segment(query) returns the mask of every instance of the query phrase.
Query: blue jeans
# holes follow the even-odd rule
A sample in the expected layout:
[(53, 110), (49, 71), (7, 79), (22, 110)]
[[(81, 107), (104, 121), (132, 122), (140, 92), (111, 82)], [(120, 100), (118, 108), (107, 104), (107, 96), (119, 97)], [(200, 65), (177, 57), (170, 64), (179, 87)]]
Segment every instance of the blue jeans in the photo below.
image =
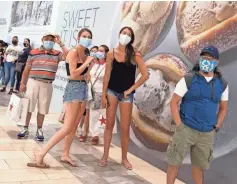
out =
[(118, 101), (120, 102), (124, 102), (133, 103), (133, 99), (134, 95), (132, 92), (128, 97), (129, 98), (125, 98), (124, 95), (124, 93), (118, 93), (110, 89), (108, 89), (107, 92), (107, 94), (117, 97)]
[(5, 75), (5, 79), (4, 86), (7, 86), (10, 80), (11, 83), (9, 84), (11, 84), (10, 87), (13, 88), (15, 83), (15, 64), (11, 62), (7, 62), (7, 60), (4, 64)]
[(69, 80), (68, 84), (67, 85), (65, 90), (63, 102), (65, 103), (76, 102), (84, 102), (88, 100), (88, 87), (86, 82), (85, 81), (75, 80)]
[(5, 77), (4, 67), (0, 66), (0, 82), (3, 86), (4, 85)]

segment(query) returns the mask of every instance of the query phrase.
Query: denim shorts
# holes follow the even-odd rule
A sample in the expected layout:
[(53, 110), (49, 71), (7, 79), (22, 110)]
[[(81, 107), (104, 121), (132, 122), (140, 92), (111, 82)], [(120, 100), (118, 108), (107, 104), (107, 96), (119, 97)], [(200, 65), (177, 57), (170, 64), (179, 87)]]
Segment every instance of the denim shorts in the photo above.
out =
[(84, 102), (88, 100), (88, 87), (86, 82), (84, 81), (74, 80), (76, 81), (71, 80), (73, 81), (69, 81), (67, 85), (65, 90), (63, 102), (65, 103), (72, 102)]
[(118, 93), (110, 89), (108, 89), (107, 92), (107, 94), (117, 97), (118, 101), (121, 102), (126, 102), (133, 103), (133, 102), (134, 97), (133, 99), (134, 95), (132, 92), (128, 97), (129, 98), (125, 98), (124, 95), (124, 93)]

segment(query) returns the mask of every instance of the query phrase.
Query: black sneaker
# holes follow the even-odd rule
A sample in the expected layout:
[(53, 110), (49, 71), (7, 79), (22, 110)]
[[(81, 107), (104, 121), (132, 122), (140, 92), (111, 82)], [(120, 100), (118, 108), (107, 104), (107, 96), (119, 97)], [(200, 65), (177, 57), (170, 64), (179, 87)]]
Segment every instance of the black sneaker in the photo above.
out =
[(14, 93), (13, 89), (10, 89), (9, 93), (7, 94), (12, 95), (13, 91)]
[(24, 128), (17, 136), (19, 137), (17, 138), (27, 138), (29, 134), (28, 128)]
[(36, 137), (37, 141), (44, 141), (44, 137), (42, 129), (40, 129), (42, 128), (38, 129), (36, 133)]
[(6, 92), (6, 87), (3, 87), (0, 91), (1, 92)]

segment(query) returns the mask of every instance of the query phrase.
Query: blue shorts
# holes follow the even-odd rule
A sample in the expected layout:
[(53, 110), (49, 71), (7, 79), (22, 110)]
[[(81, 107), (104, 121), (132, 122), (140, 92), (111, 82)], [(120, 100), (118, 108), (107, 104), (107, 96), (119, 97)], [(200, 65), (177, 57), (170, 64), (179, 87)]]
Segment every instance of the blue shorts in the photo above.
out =
[(125, 98), (124, 95), (124, 93), (118, 93), (110, 89), (108, 89), (107, 92), (107, 94), (117, 97), (118, 101), (121, 102), (126, 102), (133, 103), (133, 102), (134, 97), (133, 99), (134, 95), (132, 92), (128, 97), (129, 98)]
[(64, 103), (73, 102), (84, 102), (88, 100), (88, 87), (86, 82), (84, 81), (74, 80), (76, 81), (71, 80), (73, 81), (69, 81), (66, 87), (63, 100)]

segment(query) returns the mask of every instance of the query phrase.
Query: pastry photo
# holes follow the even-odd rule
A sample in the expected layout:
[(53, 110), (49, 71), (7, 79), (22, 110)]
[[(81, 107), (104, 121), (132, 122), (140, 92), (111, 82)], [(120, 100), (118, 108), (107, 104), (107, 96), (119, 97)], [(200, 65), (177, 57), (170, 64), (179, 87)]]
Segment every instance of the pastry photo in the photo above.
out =
[(134, 46), (143, 56), (145, 55), (157, 47), (163, 40), (169, 32), (175, 17), (175, 9), (176, 11), (175, 4), (177, 2), (169, 1), (128, 1), (123, 3), (122, 14), (121, 27), (128, 26), (132, 28), (135, 34), (135, 38)]
[[(172, 97), (175, 87), (177, 83), (188, 70), (187, 66), (177, 57), (173, 55), (169, 54), (160, 54), (151, 58), (146, 61), (146, 65), (148, 68), (150, 76), (147, 82), (142, 86), (137, 89), (134, 98), (134, 104), (132, 116), (132, 129), (136, 139), (140, 141), (144, 146), (152, 150), (160, 151), (161, 152), (165, 152), (171, 138), (174, 132), (175, 128), (175, 124), (172, 119), (170, 108), (170, 101)], [(139, 80), (140, 73), (137, 78)]]
[(220, 52), (228, 51), (237, 46), (237, 1), (181, 1), (178, 6), (176, 18), (176, 24), (178, 37), (181, 50), (183, 53), (193, 64), (196, 63), (199, 57), (199, 54), (202, 48), (208, 45), (214, 45), (218, 48)]

